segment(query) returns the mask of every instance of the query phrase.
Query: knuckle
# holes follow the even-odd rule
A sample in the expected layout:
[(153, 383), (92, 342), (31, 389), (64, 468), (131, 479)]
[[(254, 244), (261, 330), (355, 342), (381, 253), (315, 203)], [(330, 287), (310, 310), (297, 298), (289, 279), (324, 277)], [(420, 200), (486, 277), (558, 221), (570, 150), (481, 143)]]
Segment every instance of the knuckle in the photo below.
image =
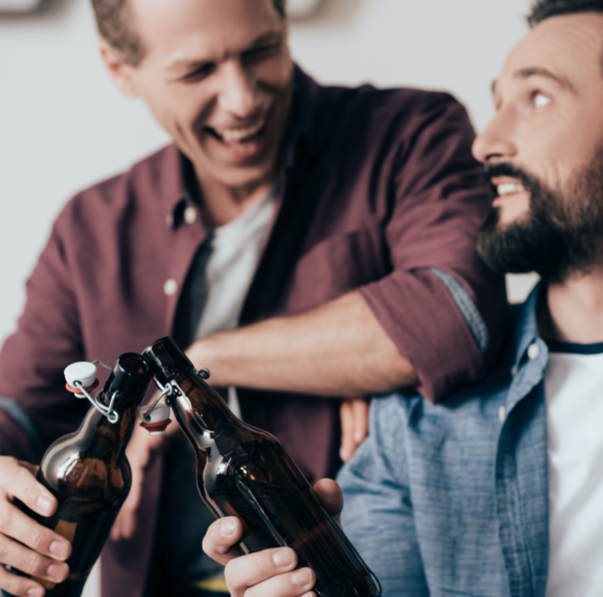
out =
[(268, 551), (264, 551), (256, 552), (253, 556), (255, 561), (253, 563), (255, 569), (259, 571), (262, 576), (267, 576), (273, 574), (275, 570), (275, 566), (272, 557), (272, 550)]
[(9, 543), (6, 538), (2, 535), (0, 535), (0, 563), (5, 563), (6, 557), (9, 550), (8, 548), (9, 544)]
[(38, 552), (45, 551), (50, 541), (47, 533), (40, 529), (36, 529), (29, 533), (29, 539), (28, 543), (32, 548)]
[(25, 568), (24, 572), (35, 575), (41, 577), (45, 576), (49, 564), (45, 558), (34, 552), (31, 552), (27, 557), (25, 561)]
[(19, 474), (21, 470), (19, 463), (15, 458), (9, 457), (3, 462), (3, 466), (0, 470), (0, 475), (2, 484), (7, 488), (11, 486), (15, 483), (16, 478)]
[(233, 565), (233, 560), (225, 566), (224, 575), (226, 583), (231, 593), (238, 592), (240, 593), (244, 589), (245, 585), (241, 581), (240, 575), (236, 573), (236, 566)]
[(10, 505), (6, 502), (0, 502), (0, 530), (7, 529), (10, 519)]

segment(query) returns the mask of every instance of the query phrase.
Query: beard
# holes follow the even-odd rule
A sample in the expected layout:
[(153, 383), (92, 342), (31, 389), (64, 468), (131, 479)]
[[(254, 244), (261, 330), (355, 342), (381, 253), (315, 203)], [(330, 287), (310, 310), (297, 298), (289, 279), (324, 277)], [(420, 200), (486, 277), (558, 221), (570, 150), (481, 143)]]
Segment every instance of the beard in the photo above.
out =
[(485, 167), (485, 174), (494, 201), (498, 192), (490, 180), (497, 176), (509, 176), (520, 180), (530, 195), (530, 208), (526, 216), (505, 226), (499, 224), (500, 216), (498, 207), (492, 207), (478, 234), (478, 253), (488, 267), (501, 274), (537, 272), (544, 280), (551, 282), (562, 282), (574, 273), (586, 273), (603, 263), (603, 143), (601, 143), (589, 165), (574, 177), (564, 189), (549, 190), (534, 177), (524, 171), (505, 164)]

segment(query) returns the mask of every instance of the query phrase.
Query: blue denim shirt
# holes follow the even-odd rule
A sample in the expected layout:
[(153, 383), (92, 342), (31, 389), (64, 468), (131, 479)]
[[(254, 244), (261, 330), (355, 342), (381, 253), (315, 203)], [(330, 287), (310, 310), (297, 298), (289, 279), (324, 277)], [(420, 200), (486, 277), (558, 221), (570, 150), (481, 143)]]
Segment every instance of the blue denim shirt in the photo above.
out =
[(535, 289), (525, 303), (513, 313), (513, 330), (500, 365), (480, 383), (457, 391), (445, 402), (434, 406), (417, 394), (398, 394), (371, 401), (370, 435), (338, 477), (346, 498), (342, 519), (344, 529), (383, 586), (383, 597), (464, 595), (486, 597), (544, 597), (548, 563), (548, 478), (547, 433), (543, 376), (548, 360), (548, 348), (538, 334), (536, 316), (539, 288)]

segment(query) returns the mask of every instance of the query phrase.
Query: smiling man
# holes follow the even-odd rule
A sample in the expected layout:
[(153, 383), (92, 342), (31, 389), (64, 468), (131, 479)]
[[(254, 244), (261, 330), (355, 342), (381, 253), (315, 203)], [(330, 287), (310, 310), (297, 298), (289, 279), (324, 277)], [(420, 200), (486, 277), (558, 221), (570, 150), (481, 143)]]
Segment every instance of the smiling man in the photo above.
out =
[[(499, 366), (480, 384), (462, 389), (438, 406), (409, 391), (371, 404), (371, 433), (339, 476), (344, 495), (343, 526), (383, 586), (383, 597), (463, 595), (486, 597), (596, 597), (603, 593), (603, 433), (603, 83), (603, 2), (599, 0), (538, 0), (529, 16), (532, 31), (510, 54), (494, 86), (496, 115), (473, 145), (474, 154), (483, 164), (492, 189), (492, 208), (478, 238), (480, 255), (498, 272), (539, 272), (543, 279), (524, 304), (515, 308), (511, 337)], [(237, 558), (230, 549), (241, 533), (239, 520), (227, 519), (213, 524), (205, 541), (206, 551), (227, 565), (226, 574), (233, 597), (257, 595), (264, 597), (310, 597), (314, 579), (311, 569), (298, 568), (294, 551), (285, 548)], [(332, 480), (316, 487), (334, 512), (341, 510), (341, 496)]]
[[(447, 94), (398, 89), (322, 87), (294, 65), (288, 49), (284, 0), (94, 0), (103, 57), (117, 85), (128, 97), (140, 96), (175, 142), (123, 174), (78, 194), (60, 216), (28, 286), (28, 301), (17, 333), (7, 340), (0, 355), (0, 452), (33, 462), (54, 438), (77, 427), (87, 407), (65, 393), (61, 370), (72, 361), (99, 359), (113, 363), (121, 352), (140, 351), (160, 336), (173, 335), (198, 367), (206, 367), (245, 420), (276, 434), (305, 474), (312, 479), (335, 474), (340, 464), (340, 401), (416, 385), (429, 400), (438, 401), (458, 385), (482, 376), (487, 358), (500, 346), (505, 301), (503, 279), (483, 268), (475, 249), (476, 234), (489, 206), (478, 163), (469, 154), (474, 135), (464, 109)], [(191, 453), (178, 434), (156, 442), (137, 429), (127, 452), (133, 468), (133, 489), (103, 556), (105, 595), (202, 595), (221, 587), (214, 577), (220, 570), (198, 549), (210, 518), (197, 496)], [(55, 582), (68, 574), (69, 543), (17, 513), (10, 501), (16, 496), (41, 513), (50, 513), (56, 505), (22, 465), (6, 457), (0, 458), (0, 563)], [(16, 595), (39, 595), (43, 589), (35, 581), (19, 578), (0, 567), (0, 587)], [(344, 457), (355, 447), (345, 443)]]

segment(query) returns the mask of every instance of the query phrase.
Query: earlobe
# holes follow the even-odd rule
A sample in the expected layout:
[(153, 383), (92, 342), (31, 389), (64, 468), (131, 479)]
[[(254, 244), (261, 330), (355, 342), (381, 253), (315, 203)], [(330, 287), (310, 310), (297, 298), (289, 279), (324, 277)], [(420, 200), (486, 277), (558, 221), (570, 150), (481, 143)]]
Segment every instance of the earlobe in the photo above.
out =
[(104, 40), (100, 40), (99, 48), (101, 56), (114, 82), (118, 88), (125, 96), (133, 98), (139, 95), (136, 85), (133, 79), (133, 67), (122, 60), (118, 55), (117, 51)]

